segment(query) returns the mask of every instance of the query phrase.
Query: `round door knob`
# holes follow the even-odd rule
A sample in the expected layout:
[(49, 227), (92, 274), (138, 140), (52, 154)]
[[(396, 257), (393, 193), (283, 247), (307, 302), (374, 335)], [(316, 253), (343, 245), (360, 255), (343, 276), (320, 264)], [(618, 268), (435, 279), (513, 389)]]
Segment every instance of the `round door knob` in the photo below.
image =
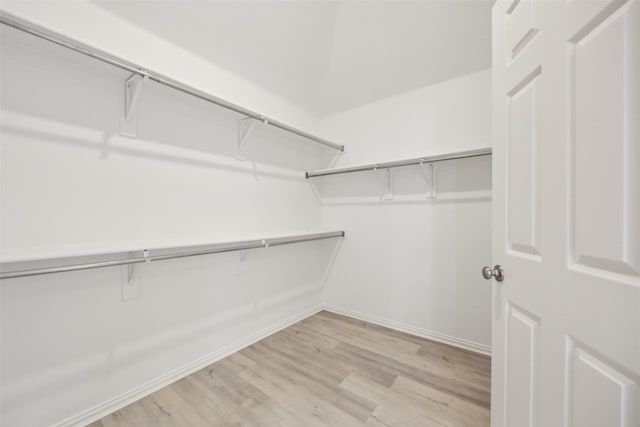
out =
[(496, 280), (500, 282), (503, 281), (504, 277), (504, 273), (503, 268), (499, 265), (495, 265), (493, 269), (491, 267), (487, 266), (483, 267), (482, 272), (483, 277), (488, 280), (492, 278), (492, 277), (496, 279)]

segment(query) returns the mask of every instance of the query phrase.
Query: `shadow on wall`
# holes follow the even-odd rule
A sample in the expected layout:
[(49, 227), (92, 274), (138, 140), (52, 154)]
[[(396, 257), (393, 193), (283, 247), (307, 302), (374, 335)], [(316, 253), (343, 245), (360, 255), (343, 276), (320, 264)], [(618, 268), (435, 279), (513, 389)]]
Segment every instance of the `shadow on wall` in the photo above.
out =
[[(3, 346), (3, 419), (9, 425), (16, 414), (25, 414), (31, 407), (42, 407), (59, 390), (75, 393), (97, 394), (97, 390), (106, 391), (108, 396), (116, 396), (156, 379), (158, 374), (144, 367), (165, 365), (179, 371), (188, 362), (210, 362), (245, 344), (282, 320), (319, 305), (323, 287), (340, 246), (340, 241), (320, 241), (248, 251), (247, 269), (239, 273), (237, 252), (158, 262), (140, 266), (136, 274), (140, 293), (139, 298), (123, 302), (120, 297), (120, 267), (8, 280), (2, 282)], [(93, 401), (89, 398), (78, 410), (103, 402), (104, 398)], [(192, 355), (184, 349), (193, 349), (195, 342), (200, 352)], [(23, 313), (39, 313), (34, 317), (24, 319)], [(46, 360), (41, 357), (43, 348), (48, 348)], [(36, 341), (24, 337), (42, 337)]]
[(325, 205), (393, 204), (402, 203), (448, 203), (475, 200), (489, 200), (491, 196), (491, 156), (479, 157), (446, 161), (434, 163), (434, 170), (436, 197), (431, 199), (429, 182), (425, 177), (425, 169), (421, 166), (408, 166), (389, 169), (391, 176), (391, 200), (385, 200), (389, 193), (389, 188), (387, 170), (367, 171), (334, 175), (309, 179), (312, 184), (321, 203)]
[(190, 96), (153, 83), (144, 86), (138, 111), (137, 139), (120, 136), (124, 105), (124, 84), (128, 74), (110, 66), (3, 26), (1, 30), (2, 42), (1, 104), (3, 220), (2, 254), (58, 246), (88, 246), (96, 242), (106, 243), (163, 240), (233, 239), (264, 232), (299, 232), (315, 230), (320, 226), (320, 211), (304, 175), (304, 171), (322, 166), (336, 151), (276, 129), (258, 125), (245, 144), (244, 162), (236, 160), (239, 115)]
[[(245, 117), (228, 110), (152, 82), (145, 84), (138, 107), (137, 139), (120, 136), (120, 122), (124, 113), (124, 82), (130, 75), (123, 71), (4, 26), (1, 30), (3, 42), (2, 109), (5, 113), (2, 122), (2, 131), (37, 138), (48, 142), (73, 144), (98, 151), (100, 157), (106, 159), (112, 154), (142, 156), (161, 161), (176, 161), (202, 167), (222, 167), (241, 173), (261, 174), (270, 172), (269, 167), (278, 169), (281, 177), (288, 176), (303, 177), (305, 170), (326, 167), (336, 151), (287, 132), (260, 124), (256, 125), (243, 147), (245, 162), (236, 161), (239, 120)], [(51, 129), (59, 129), (60, 133), (49, 134)]]

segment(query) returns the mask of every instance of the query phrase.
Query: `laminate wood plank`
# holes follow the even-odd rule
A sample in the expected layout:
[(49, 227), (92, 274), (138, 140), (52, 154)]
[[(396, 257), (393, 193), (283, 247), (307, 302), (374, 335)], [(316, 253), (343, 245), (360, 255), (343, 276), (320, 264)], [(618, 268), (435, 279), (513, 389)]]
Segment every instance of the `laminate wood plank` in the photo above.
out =
[[(363, 327), (350, 325), (347, 327), (338, 320), (321, 316), (315, 316), (304, 321), (308, 325), (326, 334), (336, 331), (336, 337), (339, 337), (342, 341), (373, 352), (382, 354), (394, 359), (398, 362), (417, 369), (426, 370), (441, 376), (450, 376), (464, 380), (487, 385), (490, 377), (482, 373), (476, 373), (474, 369), (463, 369), (468, 366), (463, 364), (458, 368), (449, 363), (439, 363), (443, 360), (427, 360), (427, 352), (421, 357), (414, 353), (422, 349), (422, 345), (408, 342), (398, 338), (381, 337), (382, 332), (370, 331)], [(317, 321), (322, 324), (314, 323)]]
[[(231, 424), (234, 420), (236, 423), (242, 419), (234, 419), (226, 413), (226, 408), (233, 403), (229, 400), (227, 396), (221, 396), (221, 393), (217, 393), (207, 388), (207, 384), (200, 378), (192, 375), (171, 385), (171, 389), (182, 396), (192, 411), (202, 420), (210, 420), (212, 424)], [(234, 409), (233, 414), (241, 411)], [(247, 418), (247, 413), (240, 414)]]
[(429, 412), (439, 414), (442, 418), (446, 418), (446, 424), (464, 427), (472, 427), (490, 424), (490, 410), (485, 407), (479, 406), (446, 393), (443, 393), (437, 390), (403, 377), (399, 376), (391, 387), (391, 389), (398, 393), (401, 399), (412, 405), (424, 408), (429, 408)]
[(300, 374), (307, 378), (328, 386), (332, 385), (336, 386), (351, 372), (345, 367), (332, 363), (327, 363), (329, 359), (320, 357), (329, 349), (308, 354), (302, 354), (294, 347), (289, 347), (282, 345), (276, 340), (270, 340), (261, 342), (253, 348), (247, 350), (247, 355), (250, 351), (256, 358), (254, 350), (261, 350), (264, 357), (271, 357), (276, 356), (279, 363), (286, 364), (292, 371)]
[(320, 312), (178, 381), (92, 424), (97, 427), (144, 426), (239, 426), (243, 427), (360, 426), (489, 426), (490, 358), (467, 351), (332, 313)]
[(317, 351), (334, 347), (340, 343), (340, 340), (333, 337), (329, 337), (325, 335), (317, 333), (305, 326), (305, 323), (299, 322), (283, 330), (279, 333), (272, 336), (283, 335), (292, 336), (298, 344), (313, 348)]
[(148, 418), (148, 420), (145, 425), (151, 424), (155, 426), (168, 427), (180, 425), (186, 425), (198, 427), (207, 425), (206, 420), (199, 416), (191, 407), (187, 398), (181, 395), (171, 386), (160, 389), (151, 395), (144, 398), (137, 402), (142, 407)]
[(198, 380), (204, 391), (214, 392), (211, 398), (225, 398), (224, 403), (229, 403), (237, 405), (241, 405), (248, 400), (260, 401), (264, 401), (269, 398), (258, 389), (241, 380), (238, 373), (232, 367), (228, 367), (223, 360), (197, 372), (188, 377)]
[(148, 417), (137, 401), (103, 418), (92, 425), (98, 427), (120, 427), (128, 425), (141, 425), (145, 422), (148, 422)]
[[(223, 412), (228, 411), (238, 416), (234, 419), (224, 419), (218, 423), (211, 422), (211, 425), (265, 426), (297, 425), (294, 422), (284, 423), (290, 416), (275, 405), (271, 398), (255, 387), (241, 378), (232, 367), (227, 366), (223, 363), (216, 363), (210, 367), (202, 370), (191, 376), (197, 382), (197, 386), (206, 396), (207, 400), (212, 401), (210, 405), (214, 410)], [(213, 417), (205, 417), (205, 419), (213, 420)], [(248, 367), (254, 363), (247, 363)], [(182, 393), (187, 394), (187, 389)], [(225, 407), (220, 409), (220, 404)], [(207, 405), (207, 401), (201, 404)]]
[(407, 365), (399, 362), (393, 358), (377, 353), (366, 350), (348, 343), (342, 343), (334, 349), (340, 351), (344, 354), (350, 355), (351, 359), (359, 360), (361, 366), (368, 370), (377, 370), (381, 372), (391, 373), (395, 372), (397, 375), (401, 375), (446, 393), (454, 395), (460, 398), (488, 408), (490, 403), (490, 389), (486, 385), (480, 384), (450, 375), (447, 371), (439, 370), (429, 367), (423, 370), (418, 367)]
[(423, 360), (427, 363), (446, 369), (452, 370), (462, 376), (471, 375), (478, 383), (490, 387), (490, 375), (486, 375), (491, 369), (491, 361), (490, 357), (461, 349), (454, 348), (443, 344), (437, 343), (438, 345), (431, 346), (427, 345), (423, 346), (416, 354), (418, 358)]
[(332, 366), (325, 364), (316, 364), (313, 357), (302, 360), (276, 347), (272, 347), (266, 343), (260, 343), (260, 345), (245, 350), (251, 354), (249, 357), (259, 357), (261, 351), (270, 354), (270, 359), (260, 365), (269, 371), (265, 374), (274, 373), (279, 374), (282, 380), (286, 380), (286, 385), (291, 384), (296, 388), (291, 392), (302, 391), (308, 392), (314, 396), (320, 396), (329, 404), (344, 412), (355, 419), (365, 421), (376, 406), (361, 397), (342, 390), (339, 385), (350, 372), (341, 369), (337, 366)]
[[(229, 367), (225, 366), (226, 359), (223, 360), (193, 374), (187, 377), (194, 381), (194, 387), (202, 391), (206, 396), (209, 406), (215, 412), (215, 416), (206, 416), (202, 417), (211, 425), (232, 426), (282, 426), (286, 425), (295, 426), (299, 425), (300, 419), (291, 412), (285, 410), (276, 404), (272, 398), (234, 372), (233, 366)], [(245, 358), (247, 367), (256, 365), (249, 359)], [(187, 394), (188, 390), (180, 390), (182, 394)], [(246, 372), (248, 368), (241, 371)]]
[(468, 350), (455, 347), (442, 343), (430, 341), (427, 343), (422, 345), (417, 354), (421, 355), (442, 357), (442, 358), (447, 359), (451, 362), (458, 362), (464, 364), (470, 364), (478, 367), (483, 372), (490, 368), (491, 364), (491, 360), (490, 356), (478, 353)]
[(388, 336), (393, 337), (422, 346), (425, 344), (426, 339), (418, 336), (391, 329), (362, 320), (349, 317), (327, 311), (321, 311), (314, 316), (337, 320), (346, 325), (352, 325), (358, 327), (362, 327), (372, 331), (378, 331)]
[(439, 411), (433, 411), (432, 405), (418, 406), (403, 398), (399, 393), (394, 390), (371, 381), (355, 373), (345, 379), (341, 386), (355, 393), (360, 394), (377, 403), (376, 408), (370, 418), (383, 425), (389, 426), (395, 425), (422, 427), (439, 427), (445, 425), (450, 421), (449, 417), (445, 416)]
[(389, 427), (447, 427), (448, 424), (440, 422), (433, 418), (433, 415), (427, 412), (400, 407), (393, 403), (383, 402), (376, 409), (370, 419), (377, 421), (377, 425), (381, 425)]
[(432, 361), (440, 358), (446, 363), (450, 365), (456, 365), (456, 368), (469, 369), (479, 372), (484, 375), (491, 370), (491, 357), (489, 356), (439, 342), (433, 341), (403, 332), (390, 329), (364, 321), (340, 315), (332, 312), (323, 311), (315, 315), (341, 321), (345, 324), (361, 327), (381, 332), (393, 337), (420, 345), (420, 349), (416, 353)]
[(273, 369), (257, 366), (243, 372), (240, 376), (267, 394), (277, 402), (291, 409), (300, 419), (300, 425), (319, 426), (354, 426), (361, 425), (356, 418), (351, 417), (343, 411), (335, 407), (322, 396), (314, 394), (306, 385), (277, 374)]
[(354, 372), (359, 372), (360, 374), (369, 376), (372, 380), (390, 387), (395, 380), (398, 374), (397, 370), (382, 366), (372, 363), (370, 359), (364, 355), (352, 351), (353, 347), (345, 344), (347, 343), (341, 343), (325, 355), (320, 355), (319, 358), (324, 357), (327, 364), (336, 364), (349, 370), (349, 373)]
[[(226, 366), (236, 374), (238, 374), (246, 369), (251, 366), (255, 364), (255, 362), (243, 356), (240, 352), (236, 352), (221, 360), (216, 364), (221, 364)], [(211, 366), (215, 366), (215, 364)]]
[(330, 317), (316, 315), (303, 320), (301, 324), (326, 336), (333, 337), (343, 342), (349, 342), (353, 344), (372, 351), (386, 352), (390, 348), (399, 350), (404, 353), (416, 353), (421, 347), (421, 345), (365, 327), (346, 324)]

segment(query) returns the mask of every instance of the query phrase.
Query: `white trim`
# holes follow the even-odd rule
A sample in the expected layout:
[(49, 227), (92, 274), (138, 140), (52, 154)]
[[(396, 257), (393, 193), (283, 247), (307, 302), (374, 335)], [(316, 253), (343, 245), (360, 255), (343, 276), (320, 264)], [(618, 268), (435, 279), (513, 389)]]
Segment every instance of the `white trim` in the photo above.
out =
[(486, 355), (491, 355), (491, 346), (436, 332), (395, 321), (375, 316), (354, 311), (336, 306), (324, 304), (323, 310), (353, 318), (413, 335), (424, 338), (462, 348), (468, 350)]
[(155, 379), (60, 422), (54, 425), (61, 427), (87, 425), (138, 400), (221, 359), (323, 310), (353, 318), (417, 336), (451, 345), (486, 355), (491, 355), (491, 347), (486, 345), (405, 324), (331, 305), (319, 305), (292, 316), (198, 359)]
[(318, 305), (289, 317), (257, 332), (185, 365), (144, 384), (71, 417), (59, 422), (55, 426), (85, 426), (154, 392), (207, 366), (279, 331), (291, 325), (317, 313), (322, 310), (322, 306)]

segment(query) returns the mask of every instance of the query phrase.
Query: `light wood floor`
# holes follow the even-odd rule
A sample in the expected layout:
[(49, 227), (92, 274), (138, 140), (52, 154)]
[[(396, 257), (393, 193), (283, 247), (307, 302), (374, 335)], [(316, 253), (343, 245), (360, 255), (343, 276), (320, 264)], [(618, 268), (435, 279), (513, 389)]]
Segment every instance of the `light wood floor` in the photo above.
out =
[(293, 426), (488, 426), (490, 397), (490, 358), (485, 356), (391, 330), (327, 312), (321, 312), (300, 322), (160, 390), (96, 422), (92, 426)]

